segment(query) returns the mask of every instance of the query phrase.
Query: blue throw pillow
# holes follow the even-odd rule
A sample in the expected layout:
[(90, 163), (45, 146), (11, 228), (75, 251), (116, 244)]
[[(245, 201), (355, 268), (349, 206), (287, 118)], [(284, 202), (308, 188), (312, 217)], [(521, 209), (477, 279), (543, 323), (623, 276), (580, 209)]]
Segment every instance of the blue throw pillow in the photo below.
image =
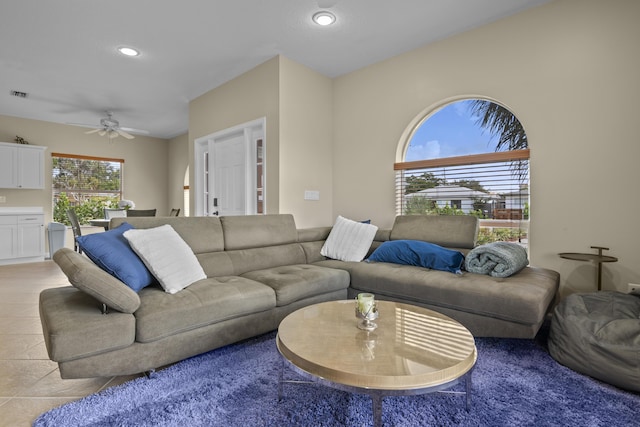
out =
[(464, 261), (464, 256), (461, 252), (444, 248), (438, 245), (422, 241), (412, 240), (397, 240), (383, 242), (371, 255), (366, 261), (385, 262), (407, 265), (417, 266), (459, 274), (461, 273), (461, 268)]
[(136, 292), (155, 282), (155, 279), (138, 256), (131, 248), (127, 240), (123, 235), (123, 232), (135, 228), (128, 223), (124, 222), (119, 227), (105, 232), (92, 234), (78, 237), (77, 240), (79, 246), (86, 255), (97, 265), (108, 273), (119, 279)]

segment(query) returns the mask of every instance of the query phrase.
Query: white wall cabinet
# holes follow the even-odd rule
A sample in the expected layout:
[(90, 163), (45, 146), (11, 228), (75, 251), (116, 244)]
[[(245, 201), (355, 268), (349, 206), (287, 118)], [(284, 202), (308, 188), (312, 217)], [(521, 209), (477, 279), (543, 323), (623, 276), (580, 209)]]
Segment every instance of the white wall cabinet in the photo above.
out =
[(17, 208), (5, 208), (0, 211), (0, 265), (29, 262), (43, 261), (45, 253), (44, 248), (44, 216), (42, 212), (42, 208), (25, 208), (21, 210)]
[(0, 188), (37, 189), (44, 189), (44, 152), (47, 147), (20, 144), (0, 142)]

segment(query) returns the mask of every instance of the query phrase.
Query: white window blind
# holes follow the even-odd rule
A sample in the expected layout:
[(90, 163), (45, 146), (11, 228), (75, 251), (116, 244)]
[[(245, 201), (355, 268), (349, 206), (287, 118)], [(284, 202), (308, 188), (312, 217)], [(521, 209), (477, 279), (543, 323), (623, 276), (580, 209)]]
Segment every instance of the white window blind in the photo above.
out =
[(500, 240), (515, 240), (526, 245), (527, 240), (530, 203), (529, 190), (529, 149), (409, 162), (395, 163), (396, 177), (396, 206), (398, 214), (465, 215), (473, 215), (480, 218), (481, 233), (479, 243)]
[(54, 194), (63, 192), (73, 195), (74, 201), (82, 203), (88, 198), (96, 195), (109, 197), (116, 196), (119, 200), (122, 190), (122, 171), (123, 159), (102, 158), (69, 154), (52, 153), (52, 181)]

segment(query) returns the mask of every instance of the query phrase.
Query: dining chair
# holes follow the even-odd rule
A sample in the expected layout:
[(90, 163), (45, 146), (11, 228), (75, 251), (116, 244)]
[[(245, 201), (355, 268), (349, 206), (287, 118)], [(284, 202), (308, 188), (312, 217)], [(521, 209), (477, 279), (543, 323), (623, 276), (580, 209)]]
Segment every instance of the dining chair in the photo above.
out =
[(133, 209), (129, 209), (127, 212), (126, 216), (129, 217), (149, 217), (156, 216), (156, 209), (137, 209), (139, 210)]
[(175, 217), (179, 216), (180, 210), (180, 208), (175, 208), (171, 209), (169, 216), (175, 216)]
[(127, 211), (123, 209), (116, 209), (104, 208), (104, 219), (110, 220), (111, 218), (120, 217), (126, 217), (127, 215)]
[(67, 210), (67, 216), (71, 224), (72, 229), (74, 237), (74, 250), (79, 253), (83, 253), (79, 246), (77, 242), (78, 237), (82, 236), (81, 230), (78, 218), (75, 209), (71, 208)]

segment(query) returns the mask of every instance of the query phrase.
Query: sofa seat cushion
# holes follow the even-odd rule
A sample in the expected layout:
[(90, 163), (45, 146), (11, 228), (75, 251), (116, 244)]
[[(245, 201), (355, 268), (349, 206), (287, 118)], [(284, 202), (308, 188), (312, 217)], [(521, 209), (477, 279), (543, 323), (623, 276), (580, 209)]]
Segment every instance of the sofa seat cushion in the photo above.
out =
[(269, 287), (249, 279), (235, 276), (222, 276), (220, 277), (203, 279), (194, 283), (187, 288), (175, 294), (166, 293), (158, 286), (147, 287), (140, 292), (141, 306), (134, 314), (136, 318), (136, 342), (152, 342), (176, 334), (234, 318), (271, 309), (275, 307), (276, 300), (274, 291)]
[(336, 261), (323, 261), (315, 264), (346, 269), (351, 273), (351, 287), (358, 290), (373, 293), (381, 296), (385, 295), (410, 301), (414, 301), (493, 318), (530, 325), (541, 322), (557, 291), (559, 280), (559, 274), (551, 270), (529, 267), (508, 278), (498, 278), (466, 272), (457, 274), (418, 267), (386, 263), (350, 263), (332, 264)]
[(302, 264), (306, 262), (305, 252), (299, 243), (288, 244), (266, 247), (245, 249), (241, 250), (229, 250), (221, 252), (202, 254), (197, 255), (198, 260), (204, 270), (207, 277), (230, 276), (240, 276), (247, 272), (266, 269), (284, 265)]
[(123, 313), (115, 311), (110, 312), (106, 315), (102, 314), (100, 303), (91, 296), (72, 287), (50, 288), (41, 292), (39, 300), (40, 317), (47, 349), (50, 359), (59, 362), (72, 360), (127, 347), (134, 343), (135, 337), (135, 318), (133, 314)]
[(296, 265), (282, 266), (245, 273), (243, 277), (263, 283), (275, 291), (277, 306), (284, 306), (303, 299), (348, 288), (350, 281), (349, 273), (343, 270), (339, 270), (306, 264), (298, 264)]

